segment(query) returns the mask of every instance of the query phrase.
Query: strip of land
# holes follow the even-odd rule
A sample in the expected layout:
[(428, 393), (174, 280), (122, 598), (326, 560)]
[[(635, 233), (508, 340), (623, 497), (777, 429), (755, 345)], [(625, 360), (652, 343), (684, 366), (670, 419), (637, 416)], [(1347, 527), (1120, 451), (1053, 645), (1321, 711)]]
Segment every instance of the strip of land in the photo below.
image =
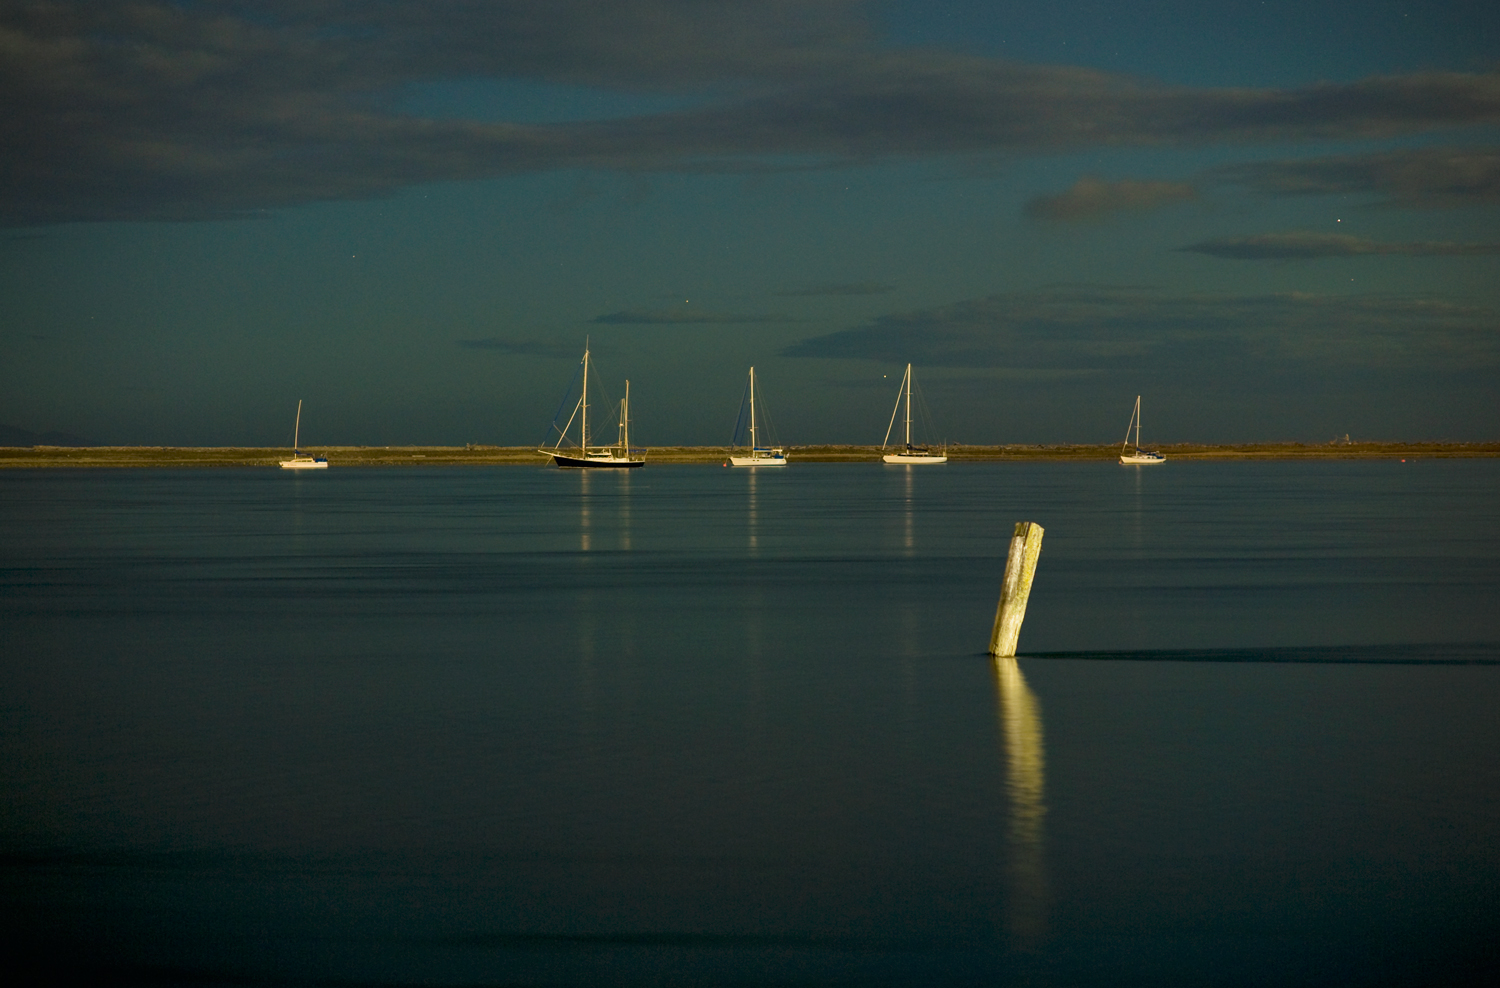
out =
[[(32, 447), (0, 447), (0, 468), (97, 468), (275, 467), (291, 452), (283, 448), (203, 447)], [(1178, 444), (1157, 447), (1168, 460), (1271, 460), (1464, 458), (1500, 457), (1500, 443), (1391, 443), (1359, 442), (1332, 444), (1270, 443), (1224, 445)], [(545, 466), (549, 461), (533, 447), (469, 446), (458, 447), (424, 446), (377, 447), (335, 446), (305, 447), (302, 452), (326, 457), (332, 467), (495, 465)], [(956, 445), (946, 448), (951, 462), (1042, 460), (1115, 460), (1121, 447), (1114, 445)], [(794, 463), (879, 462), (882, 450), (876, 446), (829, 445), (786, 447), (787, 460)], [(650, 447), (646, 464), (722, 464), (730, 451), (725, 447)]]

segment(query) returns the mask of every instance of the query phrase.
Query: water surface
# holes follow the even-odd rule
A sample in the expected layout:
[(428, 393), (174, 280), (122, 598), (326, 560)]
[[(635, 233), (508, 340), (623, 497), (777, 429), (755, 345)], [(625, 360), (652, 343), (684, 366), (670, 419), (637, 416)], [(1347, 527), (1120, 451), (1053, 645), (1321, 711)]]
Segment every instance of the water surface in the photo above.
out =
[[(0, 473), (0, 785), (0, 899), (12, 951), (43, 971), (80, 970), (99, 981), (304, 984), (1183, 983), (1367, 984), (1452, 979), (1492, 967), (1500, 856), (1500, 522), (1492, 508), (1500, 464), (1488, 460), (1348, 463), (1174, 463), (1144, 471), (1102, 464), (797, 465), (771, 472), (659, 466), (617, 475), (523, 468), (343, 470), (302, 478), (271, 471), (45, 471)], [(1012, 524), (1037, 520), (1047, 531), (1017, 663), (984, 656)]]

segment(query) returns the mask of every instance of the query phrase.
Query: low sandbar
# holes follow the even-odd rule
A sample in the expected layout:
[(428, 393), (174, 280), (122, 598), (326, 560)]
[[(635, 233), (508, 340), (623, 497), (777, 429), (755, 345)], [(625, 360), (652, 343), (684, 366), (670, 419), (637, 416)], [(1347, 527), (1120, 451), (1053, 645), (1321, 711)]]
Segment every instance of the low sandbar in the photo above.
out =
[[(34, 446), (30, 447), (0, 447), (0, 468), (133, 468), (240, 467), (274, 468), (290, 454), (285, 448), (101, 446), (89, 447)], [(1157, 447), (1168, 460), (1259, 460), (1481, 458), (1500, 457), (1500, 442), (1349, 443), (1315, 444), (1271, 442), (1246, 444), (1174, 444)], [(306, 447), (303, 452), (327, 457), (331, 466), (545, 466), (548, 460), (533, 447), (469, 446), (334, 446)], [(946, 448), (951, 463), (1032, 460), (1114, 460), (1120, 453), (1119, 445), (1046, 444), (952, 445)], [(824, 445), (786, 447), (790, 463), (879, 462), (882, 450), (878, 446)], [(646, 463), (719, 465), (727, 459), (727, 447), (698, 446), (649, 447)]]

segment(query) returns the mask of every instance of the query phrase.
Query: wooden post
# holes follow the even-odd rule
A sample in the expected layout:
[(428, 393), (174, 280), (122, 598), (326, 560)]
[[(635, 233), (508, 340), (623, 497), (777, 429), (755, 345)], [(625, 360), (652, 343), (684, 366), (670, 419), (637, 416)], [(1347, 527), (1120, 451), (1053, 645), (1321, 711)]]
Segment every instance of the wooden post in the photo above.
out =
[(989, 649), (990, 654), (999, 657), (1013, 657), (1016, 653), (1017, 643), (1039, 556), (1044, 529), (1040, 525), (1030, 522), (1017, 522), (1011, 543)]

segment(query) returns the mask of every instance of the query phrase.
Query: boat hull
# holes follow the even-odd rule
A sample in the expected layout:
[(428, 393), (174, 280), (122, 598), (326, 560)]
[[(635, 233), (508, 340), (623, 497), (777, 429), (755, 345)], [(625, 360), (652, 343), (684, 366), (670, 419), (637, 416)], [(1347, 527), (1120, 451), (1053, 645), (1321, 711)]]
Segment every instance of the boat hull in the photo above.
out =
[(328, 467), (327, 459), (299, 459), (280, 461), (280, 469), (297, 470), (324, 469)]
[(729, 457), (730, 465), (736, 467), (784, 467), (787, 462), (786, 458), (780, 455), (770, 456), (765, 455), (753, 456), (733, 456)]
[(899, 453), (897, 454), (887, 454), (883, 456), (883, 462), (890, 464), (930, 464), (945, 463), (947, 459), (946, 455), (926, 454), (909, 454)]
[(1120, 465), (1157, 465), (1165, 462), (1165, 458), (1157, 454), (1134, 454), (1130, 455), (1120, 455), (1119, 460)]
[(543, 451), (544, 455), (550, 456), (557, 467), (570, 468), (599, 469), (626, 469), (642, 467), (645, 459), (631, 459), (612, 456), (606, 457), (589, 456), (585, 457), (573, 456), (553, 451)]

